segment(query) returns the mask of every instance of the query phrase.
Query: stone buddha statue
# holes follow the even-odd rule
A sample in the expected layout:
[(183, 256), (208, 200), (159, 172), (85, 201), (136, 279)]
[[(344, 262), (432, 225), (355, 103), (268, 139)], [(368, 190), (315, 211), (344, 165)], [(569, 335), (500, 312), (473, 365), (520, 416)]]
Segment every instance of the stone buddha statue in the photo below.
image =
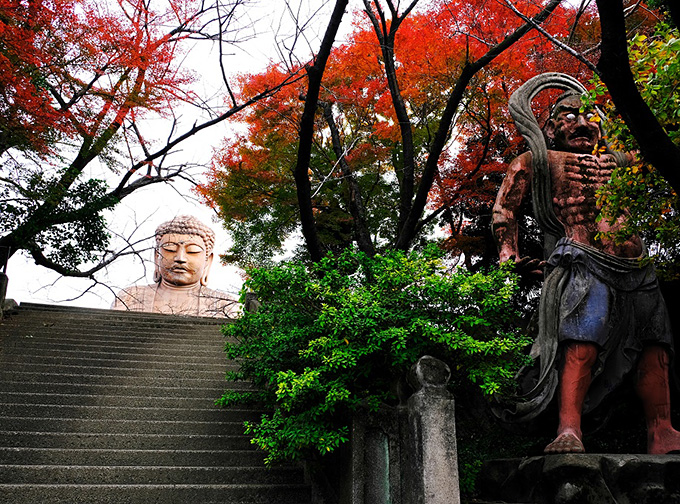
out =
[(131, 286), (118, 293), (111, 309), (193, 316), (222, 317), (236, 317), (239, 309), (238, 303), (234, 296), (224, 292), (207, 288), (207, 278), (213, 260), (214, 232), (210, 228), (193, 216), (179, 216), (158, 226), (155, 233), (156, 245), (154, 251), (154, 283), (146, 286)]

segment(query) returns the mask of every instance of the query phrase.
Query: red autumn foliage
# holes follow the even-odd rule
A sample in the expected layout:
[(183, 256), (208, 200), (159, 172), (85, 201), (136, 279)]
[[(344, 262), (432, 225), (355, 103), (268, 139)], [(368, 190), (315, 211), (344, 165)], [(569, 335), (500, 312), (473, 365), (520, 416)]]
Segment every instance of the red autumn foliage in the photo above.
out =
[[(438, 160), (439, 171), (429, 197), (429, 214), (440, 221), (455, 238), (448, 243), (466, 244), (467, 251), (480, 256), (479, 229), (487, 215), (508, 162), (522, 151), (522, 143), (507, 112), (508, 95), (529, 78), (545, 71), (562, 71), (586, 81), (589, 75), (585, 66), (553, 45), (534, 29), (472, 77), (451, 132), (449, 143)], [(397, 231), (395, 216), (401, 172), (401, 133), (385, 75), (383, 56), (374, 29), (364, 14), (355, 17), (355, 28), (348, 41), (334, 49), (324, 74), (320, 103), (332, 106), (332, 120), (338, 128), (349, 169), (359, 182), (367, 207), (369, 226), (378, 247), (389, 247)], [(447, 99), (463, 70), (523, 23), (503, 2), (484, 0), (441, 0), (407, 16), (397, 33), (395, 44), (397, 81), (408, 112), (415, 141), (416, 179), (421, 171)], [(303, 83), (278, 94), (242, 116), (249, 129), (244, 136), (228, 140), (214, 160), (207, 183), (199, 193), (219, 211), (227, 226), (243, 239), (254, 240), (266, 222), (291, 230), (282, 223), (295, 220), (295, 196), (291, 168), (294, 164), (298, 127), (303, 105), (299, 95), (305, 91)], [(339, 245), (349, 245), (353, 233), (345, 228), (349, 216), (345, 173), (336, 167), (337, 159), (331, 148), (330, 125), (319, 112), (310, 174), (317, 227), (336, 225), (330, 232)], [(562, 40), (570, 37), (582, 47), (593, 45), (593, 12), (585, 12), (575, 30), (571, 28), (575, 13), (569, 6), (557, 9), (542, 27)], [(262, 74), (243, 77), (243, 90), (279, 79), (283, 69), (273, 65)], [(542, 6), (527, 2), (525, 15), (534, 16)], [(548, 97), (537, 102), (546, 105)]]
[[(52, 101), (48, 91), (42, 84), (41, 70), (47, 66), (49, 61), (48, 55), (42, 49), (40, 40), (42, 31), (49, 26), (54, 16), (54, 11), (50, 9), (42, 9), (39, 2), (24, 3), (13, 0), (0, 0), (0, 125), (0, 152), (10, 147), (30, 148), (44, 154), (47, 148), (47, 140), (44, 135), (53, 127), (63, 131), (66, 125), (61, 114), (52, 106)], [(61, 12), (62, 17), (70, 17), (69, 12)]]
[[(136, 189), (177, 176), (182, 170), (153, 166), (152, 161), (171, 149), (169, 139), (166, 151), (153, 149), (152, 138), (144, 138), (138, 119), (152, 113), (154, 117), (172, 118), (172, 110), (179, 100), (193, 100), (193, 93), (188, 89), (193, 77), (181, 68), (180, 42), (195, 33), (196, 25), (205, 26), (204, 14), (213, 15), (201, 2), (174, 0), (151, 3), (145, 0), (0, 0), (0, 151), (3, 173), (0, 179), (0, 214), (0, 268), (18, 250), (28, 250), (37, 263), (67, 275), (88, 276), (73, 269), (78, 264), (106, 254), (109, 236), (101, 212), (113, 206)], [(99, 177), (87, 176), (86, 168), (97, 158), (108, 166), (128, 168), (119, 182), (111, 188)], [(149, 168), (145, 177), (132, 178), (132, 174), (141, 166)], [(106, 260), (92, 270), (106, 266)]]
[(124, 119), (131, 115), (138, 116), (148, 109), (164, 115), (173, 101), (189, 97), (185, 87), (190, 78), (177, 72), (177, 40), (185, 35), (165, 29), (169, 23), (188, 28), (197, 10), (174, 0), (166, 12), (153, 12), (141, 0), (117, 0), (113, 3), (84, 0), (0, 0), (0, 154), (11, 147), (44, 155), (50, 154), (49, 146), (62, 137), (94, 140), (107, 129), (120, 127)]

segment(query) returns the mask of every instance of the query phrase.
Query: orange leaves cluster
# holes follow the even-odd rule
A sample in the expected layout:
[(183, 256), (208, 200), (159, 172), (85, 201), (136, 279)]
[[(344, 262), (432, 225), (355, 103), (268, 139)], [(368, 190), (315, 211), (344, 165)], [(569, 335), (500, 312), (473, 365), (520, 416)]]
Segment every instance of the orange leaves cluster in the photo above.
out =
[(178, 71), (177, 41), (185, 36), (182, 31), (171, 31), (169, 25), (189, 28), (195, 19), (199, 8), (186, 1), (169, 0), (165, 11), (152, 12), (143, 0), (116, 0), (112, 2), (98, 2), (94, 0), (37, 0), (26, 2), (14, 0), (0, 0), (0, 118), (2, 125), (0, 132), (0, 152), (10, 148), (19, 148), (45, 155), (49, 153), (50, 144), (62, 135), (92, 139), (106, 132), (118, 129), (125, 118), (149, 110), (165, 114), (176, 99), (188, 99), (192, 96), (186, 89), (192, 77)]
[[(584, 81), (588, 78), (586, 67), (555, 48), (549, 40), (535, 30), (530, 32), (497, 57), (491, 64), (478, 73), (469, 86), (464, 109), (460, 113), (455, 126), (451, 152), (440, 159), (440, 176), (432, 190), (430, 206), (436, 208), (443, 205), (465, 208), (465, 219), (471, 219), (476, 214), (487, 212), (495, 197), (499, 183), (508, 163), (526, 147), (516, 130), (507, 110), (507, 102), (512, 92), (528, 79), (543, 72), (556, 71), (568, 73)], [(438, 14), (432, 17), (432, 23), (441, 27), (449, 45), (458, 44), (458, 54), (465, 58), (459, 65), (479, 57), (521, 25), (522, 21), (501, 2), (492, 1), (462, 2), (441, 0)], [(574, 18), (574, 13), (567, 7), (558, 9), (542, 26), (548, 32), (560, 38), (568, 37)], [(547, 111), (550, 96), (539, 96), (537, 101), (543, 108), (536, 111), (539, 116)], [(533, 16), (540, 8), (532, 2), (524, 4), (523, 15)], [(588, 26), (593, 23), (593, 12), (585, 12), (578, 27)]]

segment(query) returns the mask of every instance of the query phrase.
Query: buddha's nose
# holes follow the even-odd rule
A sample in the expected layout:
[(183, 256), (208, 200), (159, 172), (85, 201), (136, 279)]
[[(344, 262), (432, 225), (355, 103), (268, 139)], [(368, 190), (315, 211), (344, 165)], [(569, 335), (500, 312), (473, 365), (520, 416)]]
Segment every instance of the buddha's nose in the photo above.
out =
[(179, 247), (175, 255), (174, 260), (176, 262), (182, 263), (186, 262), (186, 255), (184, 249), (181, 247)]

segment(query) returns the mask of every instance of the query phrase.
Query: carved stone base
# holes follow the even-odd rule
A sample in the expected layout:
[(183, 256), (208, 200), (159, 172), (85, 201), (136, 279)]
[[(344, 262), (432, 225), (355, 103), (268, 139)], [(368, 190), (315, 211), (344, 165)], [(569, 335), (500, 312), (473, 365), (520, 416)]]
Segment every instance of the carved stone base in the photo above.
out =
[(506, 459), (492, 460), (485, 463), (480, 474), (477, 486), (480, 490), (482, 499), (512, 503), (561, 504), (661, 504), (680, 503), (680, 455), (661, 455), (563, 454), (517, 459)]

